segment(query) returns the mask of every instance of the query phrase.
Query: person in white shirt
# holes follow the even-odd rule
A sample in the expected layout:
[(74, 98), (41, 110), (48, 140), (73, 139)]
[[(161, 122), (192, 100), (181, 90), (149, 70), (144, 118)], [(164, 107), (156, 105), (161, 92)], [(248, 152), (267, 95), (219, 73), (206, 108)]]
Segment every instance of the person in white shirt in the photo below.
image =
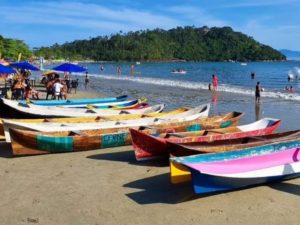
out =
[(61, 91), (63, 87), (63, 85), (61, 84), (59, 79), (57, 79), (53, 85), (54, 99), (62, 99), (61, 92)]

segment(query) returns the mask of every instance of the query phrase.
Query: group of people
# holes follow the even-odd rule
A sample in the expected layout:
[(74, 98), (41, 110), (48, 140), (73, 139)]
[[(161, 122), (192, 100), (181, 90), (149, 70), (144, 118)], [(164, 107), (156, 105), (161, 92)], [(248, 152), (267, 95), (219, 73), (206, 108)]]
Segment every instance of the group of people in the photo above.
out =
[(285, 86), (284, 90), (291, 93), (295, 93), (296, 92), (294, 88), (292, 87), (294, 86), (287, 87), (289, 86)]
[(29, 79), (25, 79), (24, 77), (18, 75), (15, 79), (12, 80), (11, 89), (12, 92), (11, 99), (19, 100), (30, 99), (39, 99), (39, 92), (34, 89), (31, 85), (29, 81)]
[[(209, 83), (208, 89), (211, 91), (217, 91), (218, 86), (219, 82), (218, 76), (214, 74), (212, 76), (212, 81), (213, 82)], [(261, 92), (265, 90), (261, 87), (261, 86), (259, 81), (258, 81), (255, 88), (255, 100), (258, 104), (260, 102)], [(253, 79), (255, 78), (255, 74), (253, 71), (251, 74), (251, 78)], [(292, 86), (291, 87), (292, 89)]]
[(46, 84), (45, 83), (47, 93), (46, 98), (47, 101), (48, 99), (48, 97), (51, 96), (51, 99), (67, 99), (68, 88), (67, 84), (65, 80), (62, 80), (58, 77), (53, 78), (55, 79), (48, 80)]

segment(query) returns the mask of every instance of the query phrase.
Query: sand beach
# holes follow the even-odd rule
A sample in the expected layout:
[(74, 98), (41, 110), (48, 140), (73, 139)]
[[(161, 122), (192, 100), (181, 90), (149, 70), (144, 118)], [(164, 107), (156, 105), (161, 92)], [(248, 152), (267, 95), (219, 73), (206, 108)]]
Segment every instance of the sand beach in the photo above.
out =
[(56, 154), (30, 157), (10, 158), (9, 146), (1, 142), (0, 164), (1, 192), (0, 217), (1, 224), (86, 224), (197, 224), (299, 224), (299, 215), (296, 211), (299, 207), (300, 181), (299, 179), (227, 193), (203, 196), (195, 195), (189, 183), (178, 185), (172, 185), (169, 180), (169, 171), (167, 162), (156, 162), (140, 163), (136, 162), (131, 146), (76, 153)]
[[(0, 147), (0, 189), (1, 193), (0, 202), (0, 218), (1, 224), (9, 225), (24, 224), (45, 224), (49, 225), (64, 224), (80, 225), (85, 224), (99, 225), (104, 224), (230, 224), (299, 224), (300, 215), (296, 212), (299, 207), (300, 179), (296, 179), (284, 182), (231, 192), (212, 195), (195, 195), (190, 183), (176, 185), (170, 184), (168, 162), (161, 161), (145, 162), (136, 162), (131, 146), (112, 148), (83, 152), (45, 155), (26, 157), (12, 157), (10, 146), (2, 141)], [(97, 92), (78, 90), (76, 94), (72, 94), (69, 98), (93, 97), (106, 95)]]

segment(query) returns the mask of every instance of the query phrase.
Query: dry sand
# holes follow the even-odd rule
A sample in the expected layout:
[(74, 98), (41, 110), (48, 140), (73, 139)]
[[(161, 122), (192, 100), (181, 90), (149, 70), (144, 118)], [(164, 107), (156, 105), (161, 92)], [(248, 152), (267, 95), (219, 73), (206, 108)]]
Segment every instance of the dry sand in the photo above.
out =
[(10, 225), (23, 224), (91, 224), (95, 225), (106, 224), (158, 224), (206, 224), (274, 224), (299, 224), (300, 220), (299, 209), (300, 179), (291, 180), (286, 182), (215, 195), (200, 196), (194, 194), (190, 182), (182, 185), (170, 185), (167, 162), (158, 162), (146, 163), (136, 162), (131, 146), (83, 152), (12, 158), (9, 144), (0, 143), (0, 189), (1, 193), (0, 202), (0, 224)]
[[(172, 185), (169, 181), (169, 170), (167, 162), (136, 162), (131, 146), (83, 152), (12, 158), (10, 146), (2, 141), (0, 147), (0, 225), (37, 224), (51, 225), (53, 224), (92, 225), (141, 224), (162, 225), (217, 224), (249, 224), (280, 225), (285, 224), (292, 225), (300, 224), (299, 204), (300, 186), (300, 178), (280, 183), (214, 195), (207, 195), (203, 196), (194, 194), (190, 183), (179, 185)], [(78, 92), (74, 98), (85, 97), (95, 97), (101, 94), (95, 93)]]

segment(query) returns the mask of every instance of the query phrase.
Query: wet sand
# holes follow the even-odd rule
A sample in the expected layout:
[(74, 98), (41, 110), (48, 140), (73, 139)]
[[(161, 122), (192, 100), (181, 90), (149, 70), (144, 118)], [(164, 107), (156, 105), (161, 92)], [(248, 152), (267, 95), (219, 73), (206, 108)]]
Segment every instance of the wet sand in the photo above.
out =
[[(91, 225), (110, 224), (152, 224), (169, 224), (176, 225), (203, 224), (207, 225), (224, 224), (267, 224), (278, 225), (286, 224), (293, 225), (299, 224), (300, 218), (298, 211), (300, 207), (299, 199), (300, 191), (300, 179), (296, 179), (279, 183), (231, 192), (204, 196), (194, 194), (190, 183), (178, 185), (172, 185), (169, 180), (169, 171), (168, 162), (136, 162), (133, 151), (131, 146), (83, 152), (24, 157), (12, 157), (10, 145), (0, 141), (0, 218), (1, 224), (9, 225), (26, 224), (45, 224), (50, 225), (67, 224), (78, 225), (87, 224)], [(88, 93), (79, 91), (72, 97), (77, 98), (83, 96), (102, 96), (98, 93)]]

